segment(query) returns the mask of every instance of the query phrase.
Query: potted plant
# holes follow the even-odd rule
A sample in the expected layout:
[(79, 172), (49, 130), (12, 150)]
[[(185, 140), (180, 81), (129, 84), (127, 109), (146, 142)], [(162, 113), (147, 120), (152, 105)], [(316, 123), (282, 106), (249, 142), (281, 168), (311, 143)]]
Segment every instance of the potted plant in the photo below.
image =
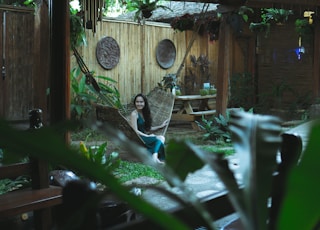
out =
[(276, 24), (280, 25), (284, 23), (288, 20), (289, 15), (293, 15), (293, 11), (291, 10), (282, 9), (274, 8), (265, 8), (261, 11), (263, 11), (263, 13), (261, 16), (263, 19), (263, 21), (272, 21), (272, 20), (276, 22)]
[(185, 94), (199, 94), (199, 90), (203, 84), (203, 83), (208, 82), (211, 77), (210, 69), (209, 67), (211, 63), (206, 55), (202, 54), (197, 58), (195, 55), (190, 55), (190, 66), (187, 71), (187, 73), (184, 77), (185, 81), (184, 82), (184, 88)]
[(161, 82), (159, 83), (158, 84), (159, 87), (164, 90), (169, 89), (170, 89), (171, 92), (172, 90), (177, 88), (177, 78), (176, 74), (166, 74), (163, 78)]
[(201, 96), (205, 96), (209, 94), (209, 90), (207, 89), (200, 89), (199, 92)]
[(265, 32), (265, 37), (267, 37), (269, 33), (270, 29), (270, 21), (269, 23), (270, 18), (266, 16), (266, 15), (262, 9), (261, 16), (261, 22), (251, 22), (249, 26), (249, 28), (251, 31), (256, 33)]
[(292, 10), (281, 9), (275, 8), (264, 8), (262, 9), (261, 10), (261, 22), (251, 22), (249, 26), (249, 29), (254, 32), (258, 33), (259, 32), (265, 32), (265, 36), (267, 37), (269, 33), (270, 29), (270, 25), (273, 20), (277, 25), (281, 25), (287, 21), (289, 16), (293, 14)]
[(209, 94), (212, 95), (216, 94), (216, 90), (217, 91), (215, 87), (213, 85), (209, 90)]
[(129, 11), (136, 11), (135, 14), (134, 19), (135, 21), (142, 18), (149, 18), (152, 16), (152, 12), (158, 8), (162, 8), (166, 10), (172, 10), (168, 7), (163, 5), (158, 5), (159, 0), (151, 1), (153, 0), (135, 0), (133, 1), (127, 1), (127, 4), (126, 9)]

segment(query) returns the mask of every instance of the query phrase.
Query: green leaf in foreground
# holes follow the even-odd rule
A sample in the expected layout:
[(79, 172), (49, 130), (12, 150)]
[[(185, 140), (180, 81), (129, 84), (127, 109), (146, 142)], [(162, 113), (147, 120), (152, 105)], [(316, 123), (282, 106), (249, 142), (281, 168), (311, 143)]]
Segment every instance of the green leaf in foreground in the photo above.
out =
[(320, 144), (319, 140), (320, 134), (320, 125), (318, 122), (311, 130), (308, 144), (299, 165), (293, 168), (290, 174), (287, 187), (287, 194), (284, 199), (279, 221), (279, 229), (315, 229), (315, 225), (320, 221), (320, 186), (318, 182), (319, 180), (319, 171), (320, 153), (319, 155)]
[(180, 140), (170, 140), (166, 149), (167, 156), (166, 157), (166, 164), (173, 169), (182, 181), (184, 181), (188, 174), (197, 170), (203, 167), (204, 163), (197, 156), (194, 151), (195, 146), (188, 142), (187, 142)]

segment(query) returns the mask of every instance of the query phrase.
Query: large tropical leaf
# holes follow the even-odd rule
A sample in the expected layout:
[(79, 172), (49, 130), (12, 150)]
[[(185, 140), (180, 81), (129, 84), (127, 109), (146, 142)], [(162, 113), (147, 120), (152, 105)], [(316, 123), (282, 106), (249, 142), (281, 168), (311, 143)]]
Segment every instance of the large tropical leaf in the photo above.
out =
[(240, 216), (245, 229), (250, 230), (260, 230), (267, 229), (268, 211), (268, 200), (270, 196), (272, 186), (273, 174), (276, 168), (276, 157), (281, 141), (281, 120), (272, 116), (267, 116), (257, 115), (240, 111), (231, 113), (230, 125), (230, 129), (232, 133), (232, 140), (234, 144), (235, 150), (239, 157), (240, 165), (240, 170), (243, 180), (243, 193), (240, 197), (238, 191), (234, 190), (229, 190), (229, 195), (233, 197), (232, 201), (237, 211)]

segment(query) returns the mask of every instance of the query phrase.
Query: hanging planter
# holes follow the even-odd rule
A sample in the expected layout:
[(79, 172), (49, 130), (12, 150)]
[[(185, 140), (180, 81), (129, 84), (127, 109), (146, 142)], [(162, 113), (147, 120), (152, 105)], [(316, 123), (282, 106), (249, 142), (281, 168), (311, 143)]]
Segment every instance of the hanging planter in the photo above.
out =
[(198, 26), (200, 26), (198, 33), (198, 34), (202, 36), (204, 35), (208, 35), (210, 40), (211, 41), (218, 40), (219, 36), (220, 22), (220, 18), (213, 16), (208, 17), (203, 19), (198, 19), (196, 23), (197, 23)]
[(180, 17), (177, 17), (172, 20), (170, 24), (173, 29), (176, 30), (180, 31), (180, 32), (188, 30), (193, 30), (195, 22), (195, 17), (187, 13)]
[(215, 19), (214, 21), (210, 21), (207, 26), (207, 32), (209, 36), (209, 40), (211, 41), (216, 40), (218, 40), (219, 36), (220, 24), (220, 20), (216, 21)]
[(253, 23), (255, 22), (250, 23), (249, 28), (251, 31), (256, 33), (265, 32), (265, 37), (267, 37), (270, 31), (270, 26), (272, 22), (273, 22), (278, 25), (283, 25), (288, 19), (289, 15), (290, 15), (294, 14), (292, 10), (288, 10), (275, 8), (265, 8), (261, 9), (261, 22)]
[(287, 22), (289, 15), (293, 15), (293, 11), (291, 10), (282, 9), (274, 8), (266, 8), (262, 10), (263, 12), (263, 14), (261, 16), (264, 22), (274, 21), (277, 25), (282, 25), (286, 23), (284, 22)]

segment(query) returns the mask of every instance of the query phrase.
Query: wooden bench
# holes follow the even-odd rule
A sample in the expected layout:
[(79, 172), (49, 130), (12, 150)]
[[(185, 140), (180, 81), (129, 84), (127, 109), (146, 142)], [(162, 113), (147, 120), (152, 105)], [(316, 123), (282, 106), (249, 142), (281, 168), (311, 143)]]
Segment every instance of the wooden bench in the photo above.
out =
[(198, 111), (190, 113), (190, 115), (192, 115), (196, 117), (200, 117), (198, 116), (202, 117), (203, 116), (214, 115), (216, 114), (216, 110), (206, 110), (204, 111)]
[(15, 179), (19, 176), (26, 175), (30, 175), (31, 181), (31, 188), (16, 190), (0, 195), (0, 221), (6, 221), (20, 214), (25, 218), (29, 217), (25, 214), (33, 211), (34, 229), (52, 229), (52, 214), (51, 207), (58, 205), (62, 203), (62, 187), (54, 186), (49, 186), (48, 166), (47, 162), (35, 159), (31, 159), (29, 163), (18, 163), (2, 166), (0, 166), (0, 179)]
[(216, 114), (216, 110), (207, 110), (203, 111), (198, 111), (192, 112), (188, 114), (184, 113), (173, 113), (171, 119), (171, 120), (184, 121), (193, 121), (198, 120), (196, 119), (203, 116), (207, 116)]
[(199, 130), (199, 128), (195, 121), (200, 120), (204, 115), (204, 117), (217, 114), (216, 113), (216, 110), (206, 110), (202, 111), (198, 111), (192, 112), (188, 114), (184, 113), (173, 113), (171, 119), (172, 121), (187, 122), (191, 122), (192, 129)]

